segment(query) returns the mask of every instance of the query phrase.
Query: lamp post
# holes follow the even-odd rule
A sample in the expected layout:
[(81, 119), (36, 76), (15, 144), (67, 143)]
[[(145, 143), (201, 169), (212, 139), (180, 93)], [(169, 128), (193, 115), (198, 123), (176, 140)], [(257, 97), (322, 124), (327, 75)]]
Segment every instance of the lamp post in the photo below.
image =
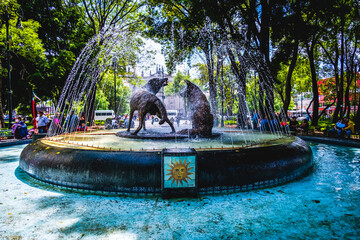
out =
[(223, 118), (224, 112), (224, 94), (223, 77), (223, 63), (225, 56), (220, 56), (218, 60), (221, 64), (221, 127), (224, 127), (224, 116)]
[[(356, 114), (357, 98), (356, 96), (357, 94), (357, 76), (356, 72), (357, 74), (356, 70), (357, 66), (355, 65), (355, 79), (354, 83), (355, 81), (354, 95), (354, 99), (353, 103), (354, 107), (354, 117)], [(360, 65), (359, 68), (360, 70)]]
[(300, 115), (302, 118), (303, 113), (302, 115), (303, 109), (303, 94), (301, 91), (301, 108)]
[(9, 26), (10, 15), (9, 14), (7, 7), (5, 9), (6, 33), (6, 39), (7, 51), (7, 55), (8, 81), (8, 96), (9, 114), (9, 121), (8, 128), (11, 129), (12, 123), (12, 93), (11, 78), (11, 74), (10, 55), (10, 51), (9, 47), (10, 43)]
[[(11, 36), (9, 34), (9, 26), (10, 16), (7, 5), (5, 8), (4, 18), (6, 26), (6, 33), (7, 57), (8, 80), (8, 95), (9, 115), (9, 121), (8, 128), (11, 129), (12, 123), (12, 117), (13, 119), (12, 112), (13, 107), (12, 104), (12, 89), (11, 72), (10, 53), (10, 40)], [(22, 25), (21, 24), (21, 16), (19, 15), (16, 26), (16, 28), (23, 29)]]
[(116, 79), (117, 63), (116, 65), (117, 61), (117, 59), (114, 55), (113, 60), (114, 76), (114, 99), (115, 111), (114, 109), (115, 115), (115, 119), (117, 116), (117, 90)]

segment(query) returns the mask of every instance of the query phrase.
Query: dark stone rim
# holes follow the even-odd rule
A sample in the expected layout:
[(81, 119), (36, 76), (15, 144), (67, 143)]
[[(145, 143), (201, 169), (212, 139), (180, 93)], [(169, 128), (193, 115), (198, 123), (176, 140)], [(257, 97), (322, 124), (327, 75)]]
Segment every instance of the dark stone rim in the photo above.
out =
[(332, 144), (342, 146), (351, 147), (360, 148), (360, 142), (359, 140), (349, 139), (342, 139), (326, 137), (310, 136), (300, 136), (298, 137), (306, 141), (318, 142), (319, 143)]
[[(161, 190), (161, 151), (122, 151), (116, 152), (96, 150), (69, 149), (50, 146), (40, 141), (36, 141), (26, 147), (21, 154), (19, 167), (31, 176), (39, 180), (49, 183), (66, 187), (96, 191), (102, 191), (118, 193), (130, 193), (159, 194)], [(295, 140), (289, 143), (263, 147), (208, 150), (198, 150), (197, 154), (198, 164), (198, 189), (200, 194), (214, 194), (224, 192), (232, 192), (256, 189), (284, 183), (300, 177), (310, 169), (313, 165), (311, 148), (300, 138), (295, 138)]]

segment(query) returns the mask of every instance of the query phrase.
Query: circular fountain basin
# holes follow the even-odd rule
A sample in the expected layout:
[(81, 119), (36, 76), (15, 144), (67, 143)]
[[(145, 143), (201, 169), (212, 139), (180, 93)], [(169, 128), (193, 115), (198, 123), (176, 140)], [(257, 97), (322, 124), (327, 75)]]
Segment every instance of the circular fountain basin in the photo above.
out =
[[(250, 190), (284, 183), (300, 177), (312, 167), (312, 153), (310, 148), (302, 139), (295, 137), (285, 137), (268, 140), (260, 144), (247, 140), (245, 144), (239, 140), (241, 133), (237, 138), (231, 134), (231, 140), (226, 138), (226, 133), (221, 137), (222, 141), (216, 140), (201, 140), (179, 139), (175, 141), (160, 141), (122, 138), (116, 137), (114, 132), (100, 133), (76, 134), (43, 139), (38, 140), (30, 144), (22, 151), (20, 159), (20, 168), (36, 179), (52, 184), (73, 188), (118, 193), (133, 193), (156, 194), (161, 193), (162, 178), (161, 174), (163, 151), (171, 149), (191, 147), (196, 151), (197, 165), (197, 186), (199, 194), (206, 194)], [(103, 146), (92, 146), (85, 143), (94, 141), (98, 136), (113, 148)], [(112, 143), (113, 139), (118, 139), (119, 145), (128, 149), (117, 148)]]

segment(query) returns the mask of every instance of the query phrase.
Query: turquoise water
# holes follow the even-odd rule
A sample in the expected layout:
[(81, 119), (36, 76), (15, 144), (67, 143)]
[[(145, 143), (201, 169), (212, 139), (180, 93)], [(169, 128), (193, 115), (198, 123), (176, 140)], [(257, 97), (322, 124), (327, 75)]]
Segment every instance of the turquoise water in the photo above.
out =
[(320, 144), (310, 143), (314, 156), (314, 171), (300, 180), (276, 187), (219, 196), (210, 196), (193, 199), (180, 199), (164, 200), (160, 198), (133, 198), (121, 196), (96, 196), (64, 191), (36, 182), (18, 169), (18, 159), (23, 146), (0, 148), (0, 239), (16, 239), (21, 237), (25, 239), (170, 239), (340, 239), (360, 239), (360, 149)]

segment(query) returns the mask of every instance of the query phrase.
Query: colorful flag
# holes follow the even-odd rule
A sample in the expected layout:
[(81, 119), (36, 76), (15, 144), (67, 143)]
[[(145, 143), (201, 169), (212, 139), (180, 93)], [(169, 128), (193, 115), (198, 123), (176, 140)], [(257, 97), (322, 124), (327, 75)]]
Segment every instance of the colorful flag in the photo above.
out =
[(33, 93), (32, 101), (32, 105), (33, 121), (33, 125), (35, 130), (37, 128), (36, 115), (37, 117), (36, 103), (34, 97), (40, 100), (42, 100), (36, 96), (34, 92)]
[(40, 101), (42, 100), (33, 92), (33, 96)]

